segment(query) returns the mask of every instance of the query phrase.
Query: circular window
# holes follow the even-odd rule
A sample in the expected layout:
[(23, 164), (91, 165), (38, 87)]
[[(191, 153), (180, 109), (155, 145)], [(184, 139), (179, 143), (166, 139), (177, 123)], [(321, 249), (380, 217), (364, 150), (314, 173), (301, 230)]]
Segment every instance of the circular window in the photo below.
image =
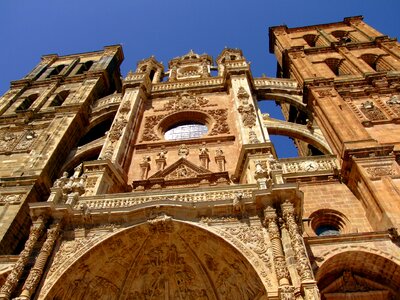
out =
[(347, 226), (349, 222), (345, 215), (344, 216), (341, 212), (329, 209), (322, 209), (312, 213), (310, 216), (310, 222), (311, 228), (317, 236), (333, 236), (342, 234), (347, 232)]
[(335, 236), (340, 234), (340, 229), (333, 225), (319, 225), (315, 230), (316, 235), (321, 236)]
[(174, 125), (167, 130), (164, 135), (165, 139), (168, 140), (184, 140), (197, 138), (202, 136), (208, 132), (208, 129), (206, 125), (200, 123), (194, 122), (184, 122), (186, 123), (181, 123)]

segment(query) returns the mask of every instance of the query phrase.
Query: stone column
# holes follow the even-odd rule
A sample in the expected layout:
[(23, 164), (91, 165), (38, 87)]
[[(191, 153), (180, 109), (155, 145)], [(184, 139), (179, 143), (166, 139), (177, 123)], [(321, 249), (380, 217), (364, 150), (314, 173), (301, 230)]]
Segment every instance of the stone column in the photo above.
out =
[(306, 251), (303, 240), (302, 236), (300, 235), (298, 226), (295, 220), (294, 213), (294, 209), (293, 204), (288, 201), (286, 201), (281, 205), (283, 217), (288, 229), (292, 247), (294, 251), (296, 260), (296, 267), (299, 275), (301, 279), (301, 284), (303, 291), (305, 295), (305, 299), (320, 299), (318, 288), (316, 284)]
[(279, 286), (279, 295), (280, 299), (294, 299), (294, 287), (290, 285), (290, 275), (286, 263), (285, 256), (283, 251), (283, 247), (281, 241), (281, 237), (279, 229), (277, 222), (277, 216), (274, 208), (268, 206), (264, 211), (264, 219), (271, 242), (272, 245), (273, 259)]
[(47, 237), (36, 259), (35, 263), (28, 276), (23, 287), (23, 290), (19, 298), (20, 299), (30, 299), (32, 295), (35, 291), (37, 287), (43, 273), (45, 265), (48, 259), (52, 252), (55, 243), (60, 232), (60, 223), (58, 222), (51, 226), (51, 228), (47, 230)]
[(0, 290), (0, 300), (8, 300), (11, 296), (17, 286), (19, 280), (28, 262), (29, 258), (32, 253), (33, 248), (39, 238), (43, 232), (44, 226), (44, 221), (43, 217), (40, 217), (31, 225), (29, 237), (21, 253), (17, 262), (8, 276), (4, 284)]

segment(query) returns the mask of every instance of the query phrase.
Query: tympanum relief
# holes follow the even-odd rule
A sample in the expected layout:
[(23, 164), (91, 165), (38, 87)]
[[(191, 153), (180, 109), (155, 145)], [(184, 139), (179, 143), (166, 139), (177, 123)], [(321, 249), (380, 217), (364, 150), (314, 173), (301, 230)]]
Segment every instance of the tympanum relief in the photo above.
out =
[(56, 281), (44, 284), (52, 287), (46, 298), (68, 299), (137, 299), (142, 300), (161, 299), (258, 299), (266, 294), (264, 287), (254, 270), (246, 260), (234, 248), (217, 236), (200, 229), (181, 223), (174, 222), (167, 216), (163, 215), (150, 220), (147, 224), (129, 229), (110, 238), (85, 254)]

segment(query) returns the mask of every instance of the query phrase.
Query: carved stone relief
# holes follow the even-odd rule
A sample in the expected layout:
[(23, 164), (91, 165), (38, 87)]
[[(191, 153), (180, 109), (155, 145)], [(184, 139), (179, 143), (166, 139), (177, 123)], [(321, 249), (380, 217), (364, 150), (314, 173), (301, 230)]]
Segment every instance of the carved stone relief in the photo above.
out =
[(387, 99), (386, 103), (396, 114), (400, 116), (400, 96), (396, 95), (394, 96), (392, 96), (388, 101)]
[(230, 132), (229, 126), (227, 122), (228, 114), (228, 110), (226, 109), (218, 109), (214, 110), (210, 110), (206, 111), (208, 113), (214, 118), (215, 122), (215, 124), (212, 129), (209, 135), (212, 136), (220, 134), (229, 134)]
[(0, 132), (0, 152), (23, 151), (33, 148), (33, 145), (42, 131), (40, 130), (26, 130), (25, 132), (19, 131), (10, 131), (4, 130)]
[[(136, 227), (122, 232), (108, 239), (85, 255), (60, 277), (57, 281), (47, 284), (53, 288), (46, 291), (47, 296), (42, 291), (39, 298), (76, 299), (161, 299), (257, 299), (266, 293), (262, 283), (253, 269), (243, 257), (227, 243), (221, 243), (220, 238), (201, 229), (180, 223), (174, 222), (164, 215), (151, 220), (148, 226)], [(163, 234), (158, 234), (160, 228)]]
[(0, 207), (1, 205), (12, 204), (20, 204), (23, 195), (19, 194), (13, 194), (9, 195), (0, 195)]
[(363, 113), (369, 120), (374, 121), (386, 120), (387, 118), (384, 114), (374, 103), (370, 101), (365, 101), (367, 102), (362, 103), (361, 108), (360, 108)]
[(111, 143), (107, 146), (105, 153), (102, 155), (101, 159), (111, 159), (114, 151), (115, 143), (121, 138), (123, 130), (124, 130), (128, 123), (128, 115), (130, 111), (131, 105), (131, 103), (128, 99), (121, 104), (118, 113), (108, 134), (108, 138)]
[(157, 141), (161, 139), (158, 136), (154, 131), (154, 129), (159, 122), (166, 116), (164, 115), (150, 115), (152, 116), (147, 116), (145, 117), (144, 126), (144, 130), (142, 136), (142, 141)]
[(256, 120), (255, 109), (253, 105), (254, 104), (246, 104), (244, 105), (240, 105), (238, 108), (239, 113), (242, 115), (242, 120), (245, 127), (253, 128), (256, 124)]
[(390, 166), (383, 166), (369, 167), (365, 168), (368, 174), (373, 178), (378, 178), (384, 176), (389, 176), (398, 175), (398, 173), (393, 167), (389, 165)]
[(168, 103), (164, 104), (163, 108), (159, 109), (155, 109), (155, 111), (177, 111), (189, 109), (198, 109), (204, 107), (216, 106), (216, 104), (210, 104), (208, 99), (205, 98), (201, 96), (196, 96), (195, 94), (186, 92), (180, 94), (175, 98), (168, 101)]

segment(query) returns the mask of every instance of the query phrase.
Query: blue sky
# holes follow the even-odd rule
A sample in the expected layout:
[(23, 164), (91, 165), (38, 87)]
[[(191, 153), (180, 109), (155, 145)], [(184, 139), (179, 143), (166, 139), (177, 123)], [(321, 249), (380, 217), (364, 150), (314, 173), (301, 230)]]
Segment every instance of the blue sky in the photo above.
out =
[[(246, 58), (251, 62), (253, 76), (275, 76), (276, 64), (274, 56), (268, 52), (268, 27), (285, 24), (292, 27), (340, 21), (349, 16), (363, 15), (365, 21), (383, 33), (392, 37), (400, 37), (400, 0), (394, 0), (348, 0), (324, 1), (320, 0), (274, 1), (244, 1), (234, 0), (230, 1), (206, 0), (199, 1), (181, 0), (130, 0), (98, 1), (78, 0), (2, 0), (0, 4), (0, 36), (2, 41), (0, 49), (0, 95), (8, 89), (10, 81), (22, 78), (39, 62), (41, 55), (55, 53), (61, 55), (98, 50), (107, 45), (122, 44), (125, 56), (121, 69), (124, 76), (131, 69), (135, 69), (137, 61), (153, 55), (166, 66), (171, 58), (185, 54), (191, 49), (198, 53), (207, 53), (215, 59), (225, 46), (242, 49)], [(286, 153), (282, 156), (290, 156), (294, 153)]]

